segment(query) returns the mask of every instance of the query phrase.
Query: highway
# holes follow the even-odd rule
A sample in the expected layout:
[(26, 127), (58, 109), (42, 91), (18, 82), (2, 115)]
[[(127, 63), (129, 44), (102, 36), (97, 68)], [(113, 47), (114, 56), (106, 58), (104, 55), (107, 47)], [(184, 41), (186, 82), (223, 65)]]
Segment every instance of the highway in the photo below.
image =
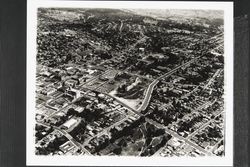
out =
[[(136, 110), (139, 112), (140, 112), (146, 109), (150, 101), (152, 93), (154, 88), (157, 84), (159, 81), (160, 80), (171, 75), (177, 71), (179, 69), (188, 65), (189, 65), (204, 55), (202, 53), (202, 55), (195, 58), (177, 67), (165, 74), (159, 77), (152, 82), (149, 86), (146, 92), (146, 94), (141, 106)], [(217, 37), (222, 35), (224, 34), (219, 34), (217, 35), (213, 37), (212, 37), (208, 40), (206, 41), (212, 41), (214, 39), (216, 40)], [(211, 50), (213, 50), (212, 48)]]
[[(145, 118), (146, 121), (161, 128), (165, 129), (166, 132), (179, 139), (184, 141), (193, 147), (200, 151), (204, 153), (204, 154), (211, 155), (211, 153), (206, 151), (206, 150), (202, 148), (196, 144), (181, 136), (174, 132), (170, 130), (166, 127), (148, 118)], [(140, 116), (143, 116), (143, 114), (142, 114), (136, 110), (133, 109), (128, 106), (122, 102), (118, 100), (117, 100), (119, 103), (126, 107), (129, 107), (130, 110), (136, 114)]]
[[(136, 114), (140, 116), (143, 116), (143, 114), (141, 114), (141, 111), (145, 110), (147, 107), (150, 101), (154, 88), (160, 80), (171, 75), (181, 68), (189, 65), (194, 62), (202, 56), (199, 56), (177, 67), (165, 74), (161, 76), (156, 79), (148, 86), (145, 97), (143, 101), (141, 106), (136, 110), (124, 103), (118, 99), (106, 93), (104, 93), (106, 95), (112, 98), (115, 98), (117, 102), (118, 102), (122, 105), (130, 110)], [(146, 118), (145, 120), (148, 122), (153, 124), (161, 128), (164, 128), (166, 132), (175, 137), (186, 142), (186, 143), (195, 148), (201, 152), (207, 155), (212, 155), (211, 152), (209, 152), (202, 148), (196, 144), (185, 138), (170, 130), (166, 127), (150, 119)], [(103, 134), (107, 133), (107, 130), (111, 128), (106, 128), (100, 133), (98, 133), (95, 137), (101, 136)], [(93, 137), (86, 142), (87, 144)], [(117, 123), (112, 126), (112, 127), (116, 125), (117, 125), (118, 121)], [(205, 125), (201, 127), (204, 127), (208, 124), (205, 124)], [(102, 83), (100, 86), (103, 85)], [(124, 120), (119, 121), (120, 122)], [(102, 93), (104, 92), (100, 92)]]
[(141, 106), (137, 109), (137, 112), (140, 112), (146, 109), (150, 101), (154, 87), (156, 86), (159, 81), (160, 80), (171, 75), (177, 71), (179, 69), (188, 65), (189, 65), (195, 61), (199, 58), (202, 56), (200, 56), (198, 57), (193, 59), (177, 67), (165, 74), (161, 76), (156, 79), (148, 86), (145, 97), (143, 101)]
[[(145, 116), (140, 112), (146, 109), (149, 104), (154, 88), (160, 80), (169, 76), (176, 72), (178, 70), (189, 65), (194, 62), (201, 57), (203, 56), (201, 55), (183, 64), (178, 66), (172, 70), (157, 78), (151, 82), (146, 91), (146, 93), (141, 106), (137, 109), (136, 110), (131, 107), (118, 99), (106, 93), (100, 92), (112, 98), (115, 98), (118, 103), (125, 107), (139, 116)], [(197, 130), (186, 138), (183, 137), (179, 135), (175, 132), (169, 129), (165, 126), (154, 121), (148, 118), (145, 118), (146, 122), (148, 122), (161, 128), (165, 129), (165, 131), (174, 137), (184, 141), (191, 146), (195, 148), (201, 152), (207, 155), (212, 155), (212, 154), (191, 141), (189, 139), (199, 130), (207, 126), (210, 122), (214, 120), (214, 119), (209, 121), (203, 125)], [(99, 137), (102, 135), (107, 133), (110, 128), (115, 126), (117, 125), (129, 117), (129, 115), (128, 114), (125, 118), (117, 122), (111, 126), (102, 130), (102, 131), (84, 142), (84, 144), (81, 144), (74, 139), (69, 133), (64, 130), (60, 129), (59, 127), (53, 126), (52, 127), (60, 132), (78, 148), (82, 150), (86, 153), (90, 155), (92, 154), (87, 150), (84, 147), (89, 141), (95, 137)], [(105, 74), (109, 72), (111, 70), (107, 70), (107, 71), (97, 76), (92, 78), (87, 82), (80, 85), (81, 86), (85, 85), (90, 82), (91, 82), (96, 79), (100, 76)], [(95, 90), (110, 81), (111, 80), (104, 82), (93, 89)], [(63, 110), (65, 107), (50, 115), (49, 118), (53, 116), (57, 113)], [(45, 126), (51, 126), (44, 123), (38, 122), (41, 124)], [(75, 100), (73, 102), (69, 103), (66, 107), (74, 102)], [(143, 40), (147, 37), (145, 37), (140, 40)], [(221, 114), (220, 112), (217, 116)], [(86, 93), (90, 91), (85, 92)]]
[[(105, 94), (106, 96), (110, 96), (109, 97), (114, 99), (118, 102), (123, 106), (125, 107), (136, 114), (140, 116), (143, 116), (143, 114), (142, 114), (131, 107), (120, 100), (115, 97), (112, 96), (107, 93), (102, 93)], [(99, 92), (101, 93), (103, 92)]]

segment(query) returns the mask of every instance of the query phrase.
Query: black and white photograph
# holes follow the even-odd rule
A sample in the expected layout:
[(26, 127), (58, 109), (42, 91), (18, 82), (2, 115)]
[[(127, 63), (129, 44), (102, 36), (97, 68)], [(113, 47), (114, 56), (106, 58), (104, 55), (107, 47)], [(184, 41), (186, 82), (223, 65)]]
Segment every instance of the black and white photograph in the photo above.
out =
[[(27, 113), (27, 161), (33, 164), (68, 165), (74, 160), (73, 165), (92, 165), (105, 159), (108, 165), (114, 165), (115, 160), (127, 165), (134, 165), (126, 160), (141, 161), (134, 164), (152, 165), (163, 165), (169, 163), (180, 165), (180, 160), (192, 161), (200, 165), (212, 164), (216, 162), (223, 164), (232, 163), (232, 67), (232, 25), (231, 21), (232, 3), (209, 3), (200, 7), (198, 2), (182, 3), (178, 2), (100, 2), (95, 1), (89, 2), (49, 3), (45, 5), (38, 5), (31, 10), (34, 17), (28, 21), (28, 53), (28, 88), (27, 92), (29, 105)], [(68, 164), (61, 164), (68, 158)], [(113, 163), (108, 163), (109, 157)], [(42, 161), (37, 161), (32, 156)]]

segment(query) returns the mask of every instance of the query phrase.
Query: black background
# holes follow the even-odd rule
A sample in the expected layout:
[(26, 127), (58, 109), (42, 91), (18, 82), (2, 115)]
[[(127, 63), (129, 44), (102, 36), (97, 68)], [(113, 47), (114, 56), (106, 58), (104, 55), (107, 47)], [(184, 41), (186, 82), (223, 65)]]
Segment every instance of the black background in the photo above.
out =
[[(26, 166), (26, 32), (26, 19), (26, 1), (20, 0), (0, 0), (0, 167), (22, 167)], [(236, 18), (235, 27), (235, 46), (234, 69), (234, 128), (234, 166), (239, 167), (249, 167), (248, 152), (249, 143), (248, 138), (249, 134), (248, 127), (249, 111), (248, 113), (249, 103), (248, 93), (249, 87), (249, 17), (244, 16), (249, 15), (250, 1), (246, 0), (234, 0), (234, 6), (235, 8), (234, 13)], [(248, 21), (247, 25), (243, 26), (242, 25)]]

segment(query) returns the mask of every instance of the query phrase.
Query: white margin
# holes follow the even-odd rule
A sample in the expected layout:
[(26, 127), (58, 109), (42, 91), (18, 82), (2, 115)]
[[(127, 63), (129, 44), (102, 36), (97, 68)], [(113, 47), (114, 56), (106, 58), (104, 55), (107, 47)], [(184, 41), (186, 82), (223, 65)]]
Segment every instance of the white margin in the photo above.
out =
[[(27, 95), (26, 102), (27, 109), (26, 114), (26, 165), (31, 166), (31, 165), (70, 166), (78, 166), (82, 165), (89, 166), (232, 166), (233, 164), (233, 2), (196, 2), (188, 1), (190, 2), (172, 1), (128, 1), (68, 1), (36, 0), (28, 0), (27, 5), (27, 73), (27, 80), (26, 91)], [(225, 135), (226, 139), (225, 144), (225, 157), (197, 157), (193, 158), (189, 157), (175, 157), (171, 158), (161, 157), (135, 157), (91, 156), (39, 156), (35, 155), (35, 143), (33, 133), (34, 133), (35, 115), (35, 81), (36, 59), (37, 8), (39, 7), (72, 7), (80, 8), (78, 7), (101, 8), (141, 8), (164, 9), (164, 8), (171, 9), (201, 9), (224, 10), (224, 21), (225, 67), (225, 98), (226, 122)]]

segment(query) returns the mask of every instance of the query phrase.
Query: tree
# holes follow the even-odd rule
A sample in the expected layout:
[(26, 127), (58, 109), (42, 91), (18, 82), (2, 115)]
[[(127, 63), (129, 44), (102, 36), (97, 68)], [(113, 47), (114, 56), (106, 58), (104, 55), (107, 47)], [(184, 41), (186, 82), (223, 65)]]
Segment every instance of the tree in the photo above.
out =
[(70, 108), (69, 110), (68, 108), (67, 116), (72, 116), (70, 115), (77, 116), (78, 114), (78, 113), (74, 108)]
[(120, 147), (116, 148), (113, 150), (113, 153), (117, 154), (115, 155), (120, 155), (122, 150), (122, 148)]
[(48, 155), (50, 153), (46, 148), (42, 147), (36, 147), (37, 153), (39, 155)]

